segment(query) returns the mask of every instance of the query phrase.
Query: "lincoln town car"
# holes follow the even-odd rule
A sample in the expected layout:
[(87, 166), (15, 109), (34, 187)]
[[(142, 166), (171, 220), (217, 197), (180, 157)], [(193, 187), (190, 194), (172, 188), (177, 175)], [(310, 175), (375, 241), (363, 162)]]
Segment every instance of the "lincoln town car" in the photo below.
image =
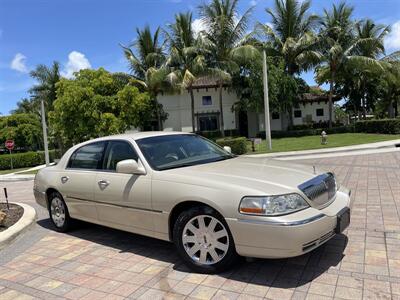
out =
[(221, 147), (209, 140), (195, 134), (178, 132), (139, 132), (98, 138), (74, 146), (67, 151), (56, 165), (43, 168), (37, 173), (34, 183), (34, 194), (37, 202), (49, 211), (50, 219), (57, 231), (64, 232), (69, 229), (74, 219), (90, 222), (138, 234), (173, 242), (183, 261), (196, 272), (213, 273), (225, 270), (234, 264), (238, 257), (279, 258), (298, 256), (313, 250), (344, 231), (350, 222), (350, 191), (338, 183), (334, 173), (275, 159), (253, 156), (238, 156), (231, 153), (229, 147)]

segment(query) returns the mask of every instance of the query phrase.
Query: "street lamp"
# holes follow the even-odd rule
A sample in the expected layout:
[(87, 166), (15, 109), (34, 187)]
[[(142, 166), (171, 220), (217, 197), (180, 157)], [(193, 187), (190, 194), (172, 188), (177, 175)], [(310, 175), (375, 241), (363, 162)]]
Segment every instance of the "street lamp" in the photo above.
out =
[(271, 133), (270, 126), (269, 107), (268, 86), (268, 77), (267, 72), (268, 74), (266, 59), (266, 53), (264, 49), (263, 51), (263, 76), (264, 96), (264, 106), (265, 124), (266, 140), (268, 149), (272, 151)]
[(41, 117), (42, 121), (43, 139), (44, 143), (45, 159), (46, 166), (49, 166), (50, 161), (49, 160), (48, 141), (47, 134), (47, 130), (45, 113), (44, 102), (42, 98), (41, 100)]

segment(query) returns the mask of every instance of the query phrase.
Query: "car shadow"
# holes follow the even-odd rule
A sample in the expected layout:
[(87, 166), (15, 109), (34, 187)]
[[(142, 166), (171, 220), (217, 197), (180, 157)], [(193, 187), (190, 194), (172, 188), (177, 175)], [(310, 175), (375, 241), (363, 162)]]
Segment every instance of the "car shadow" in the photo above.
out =
[[(348, 243), (348, 239), (344, 234), (339, 234), (318, 248), (304, 255), (292, 258), (282, 259), (261, 259), (243, 258), (230, 270), (213, 276), (229, 279), (232, 285), (235, 281), (241, 283), (248, 283), (260, 286), (282, 288), (308, 288), (307, 284), (328, 271), (339, 267), (344, 255), (343, 253)], [(148, 258), (156, 264), (163, 266), (169, 266), (161, 273), (157, 275), (161, 278), (168, 278), (168, 273), (175, 272), (194, 273), (187, 266), (183, 264), (177, 253), (173, 244), (169, 242), (109, 228), (99, 225), (78, 221), (75, 225), (73, 229), (65, 234), (67, 235), (81, 239), (116, 250), (120, 253), (130, 253)], [(49, 230), (55, 230), (49, 219), (37, 220), (37, 224)]]

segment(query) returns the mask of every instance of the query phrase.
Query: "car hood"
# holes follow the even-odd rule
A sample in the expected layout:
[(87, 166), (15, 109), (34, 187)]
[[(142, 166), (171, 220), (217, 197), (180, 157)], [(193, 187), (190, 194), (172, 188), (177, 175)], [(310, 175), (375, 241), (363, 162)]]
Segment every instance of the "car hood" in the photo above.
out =
[(155, 179), (163, 180), (176, 181), (188, 184), (200, 185), (204, 185), (208, 187), (214, 187), (230, 189), (242, 189), (246, 190), (247, 194), (251, 193), (255, 195), (260, 194), (278, 194), (298, 191), (298, 185), (316, 176), (313, 171), (313, 166), (300, 165), (268, 158), (248, 157), (238, 157), (217, 162), (185, 167), (157, 172)]

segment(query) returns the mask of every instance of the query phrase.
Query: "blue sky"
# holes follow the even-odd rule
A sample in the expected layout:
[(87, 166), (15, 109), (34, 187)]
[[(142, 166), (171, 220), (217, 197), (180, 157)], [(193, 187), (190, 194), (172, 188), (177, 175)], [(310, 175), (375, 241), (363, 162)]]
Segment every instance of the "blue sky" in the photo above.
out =
[[(42, 0), (0, 0), (0, 112), (4, 115), (17, 106), (15, 102), (28, 95), (27, 91), (34, 82), (29, 76), (29, 72), (38, 64), (51, 64), (54, 59), (62, 63), (62, 73), (68, 77), (73, 71), (86, 67), (97, 68), (102, 66), (111, 71), (127, 71), (127, 66), (118, 43), (129, 44), (135, 37), (135, 28), (148, 24), (153, 28), (173, 21), (173, 15), (177, 12), (191, 10), (197, 18), (197, 7), (202, 0)], [(347, 2), (355, 7), (354, 17), (358, 19), (368, 17), (380, 23), (388, 24), (393, 26), (393, 31), (386, 41), (388, 52), (400, 49), (400, 0), (348, 0)], [(272, 6), (274, 0), (240, 0), (240, 12), (254, 4), (253, 21), (269, 22), (264, 8)], [(320, 14), (324, 7), (328, 7), (339, 1), (313, 0), (311, 12)], [(309, 84), (313, 84), (313, 73), (301, 75)]]

